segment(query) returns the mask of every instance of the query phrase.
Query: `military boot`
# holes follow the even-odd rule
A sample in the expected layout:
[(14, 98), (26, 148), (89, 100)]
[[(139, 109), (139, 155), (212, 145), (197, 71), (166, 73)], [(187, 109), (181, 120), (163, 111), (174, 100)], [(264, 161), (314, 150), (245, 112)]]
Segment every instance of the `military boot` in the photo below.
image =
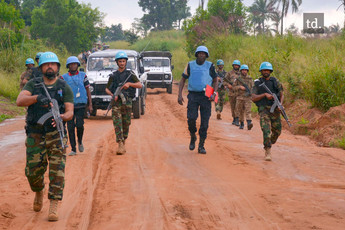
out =
[(57, 221), (58, 219), (58, 211), (57, 213), (58, 207), (58, 200), (50, 200), (50, 206), (49, 210), (48, 219), (50, 221)]
[(271, 155), (271, 148), (265, 148), (265, 161), (271, 161), (272, 160)]
[(35, 193), (35, 196), (33, 206), (33, 210), (36, 212), (42, 211), (41, 210), (43, 206), (43, 202), (44, 190), (42, 190), (40, 191)]
[(233, 118), (232, 125), (235, 125), (235, 120), (237, 119)]
[(195, 143), (197, 139), (196, 134), (194, 133), (190, 133), (191, 137), (189, 148), (190, 150), (194, 150), (195, 148)]
[(253, 126), (252, 120), (247, 120), (247, 126), (248, 130), (250, 130), (254, 127)]
[(204, 147), (205, 139), (204, 138), (200, 138), (198, 149), (198, 153), (201, 154), (206, 154), (206, 151)]
[(234, 122), (236, 126), (240, 126), (239, 121), (239, 117), (235, 117), (235, 118)]
[(244, 129), (244, 121), (243, 123), (241, 120), (239, 129)]
[(124, 155), (126, 152), (125, 146), (123, 141), (120, 141), (118, 144), (118, 148), (116, 153), (118, 154), (116, 155)]
[(219, 111), (217, 111), (217, 120), (221, 120), (221, 112)]

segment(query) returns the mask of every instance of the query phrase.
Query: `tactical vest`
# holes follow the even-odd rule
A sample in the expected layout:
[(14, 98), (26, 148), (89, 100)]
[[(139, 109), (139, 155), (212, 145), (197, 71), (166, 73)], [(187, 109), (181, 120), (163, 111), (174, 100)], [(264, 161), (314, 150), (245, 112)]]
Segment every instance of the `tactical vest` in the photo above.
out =
[(226, 71), (224, 70), (220, 71), (217, 71), (218, 76), (223, 79), (225, 76), (226, 75)]
[[(271, 92), (276, 94), (280, 101), (279, 95), (279, 91), (277, 83), (277, 79), (273, 77), (270, 77), (270, 79), (266, 81), (263, 77), (260, 78), (254, 81), (255, 87), (259, 88), (258, 89), (258, 95), (266, 93), (268, 93), (265, 89), (265, 88), (261, 86), (262, 87), (258, 86), (264, 82), (265, 82), (266, 86), (271, 90)], [(269, 100), (265, 97), (260, 100), (255, 102), (255, 103), (258, 107), (261, 106), (272, 106), (274, 102), (273, 100)]]
[[(57, 79), (57, 81), (55, 85), (51, 88), (46, 87), (52, 99), (56, 99), (59, 105), (60, 114), (63, 114), (65, 110), (63, 97), (65, 93), (66, 82), (61, 79)], [(34, 103), (28, 107), (26, 121), (27, 125), (32, 126), (37, 126), (37, 123), (40, 118), (45, 114), (49, 112), (49, 107), (43, 107), (37, 103)], [(46, 94), (41, 84), (39, 83), (43, 82), (43, 79), (37, 78), (39, 79), (34, 79), (35, 83), (34, 91), (33, 91), (32, 95), (37, 95), (41, 94), (46, 96)], [(51, 122), (47, 122), (44, 124), (45, 128), (50, 130), (53, 129)]]
[[(87, 93), (84, 84), (85, 72), (80, 72), (76, 75), (70, 76), (69, 73), (67, 73), (62, 76), (63, 78), (72, 89), (74, 97), (74, 104), (86, 104), (87, 102)], [(77, 97), (77, 95), (79, 92), (79, 97)]]
[[(116, 90), (117, 86), (125, 81), (129, 75), (130, 74), (132, 73), (132, 76), (135, 74), (130, 71), (131, 70), (124, 70), (125, 74), (121, 73), (118, 71), (113, 72), (110, 76), (111, 77), (113, 81), (112, 88), (112, 92), (113, 94)], [(136, 89), (137, 88), (130, 87), (127, 89), (123, 89), (122, 91), (123, 95), (127, 98), (131, 98), (131, 99), (135, 97)], [(126, 81), (128, 82), (135, 83), (132, 79), (132, 77), (131, 77)]]
[(213, 86), (212, 85), (213, 80), (209, 73), (212, 63), (208, 61), (205, 61), (203, 65), (198, 65), (195, 60), (190, 62), (189, 61), (190, 71), (190, 75), (188, 79), (188, 91), (198, 92), (202, 92), (206, 88), (206, 84), (207, 85)]

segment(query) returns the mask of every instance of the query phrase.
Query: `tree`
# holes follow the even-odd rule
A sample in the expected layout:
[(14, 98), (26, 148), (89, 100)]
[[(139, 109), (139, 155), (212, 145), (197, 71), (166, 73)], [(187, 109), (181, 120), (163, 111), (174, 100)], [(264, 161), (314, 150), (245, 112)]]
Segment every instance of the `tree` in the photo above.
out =
[(286, 17), (291, 3), (292, 7), (292, 13), (297, 12), (299, 7), (302, 3), (302, 0), (278, 0), (279, 4), (283, 5), (282, 6), (281, 17), (281, 35), (283, 35), (283, 21), (284, 17)]
[(337, 11), (342, 5), (344, 9), (344, 23), (343, 27), (344, 25), (343, 29), (345, 32), (345, 0), (338, 0), (342, 3), (341, 4), (338, 8)]
[(125, 40), (131, 44), (131, 45), (135, 43), (139, 38), (139, 36), (132, 30), (126, 30), (124, 31), (125, 39)]
[(20, 0), (5, 0), (5, 3), (10, 4), (14, 6), (15, 6), (16, 9), (19, 9), (20, 7)]
[(255, 2), (249, 7), (249, 11), (253, 16), (253, 23), (256, 24), (254, 23), (258, 24), (258, 27), (259, 33), (265, 33), (265, 21), (266, 21), (272, 18), (273, 15), (276, 10), (274, 6), (276, 2), (276, 0), (255, 0)]
[(167, 30), (171, 29), (174, 22), (180, 21), (185, 18), (189, 16), (189, 9), (187, 6), (187, 0), (139, 0), (138, 3), (139, 5), (145, 13), (141, 19), (142, 23), (143, 23), (148, 27), (153, 30)]
[(25, 26), (24, 21), (20, 16), (20, 12), (14, 6), (14, 5), (6, 3), (4, 0), (0, 0), (0, 47), (3, 48), (9, 48), (11, 47), (22, 40), (22, 35), (20, 32), (24, 27)]
[(71, 52), (76, 53), (84, 50), (88, 50), (97, 39), (101, 33), (102, 29), (101, 28), (104, 15), (97, 9), (92, 9), (90, 4), (80, 4), (75, 0), (46, 0), (40, 8), (34, 8), (32, 16), (32, 24), (30, 31), (33, 38), (41, 38), (46, 39), (53, 44), (58, 45), (62, 44)]
[(24, 0), (22, 1), (21, 10), (21, 14), (22, 16), (25, 21), (25, 25), (30, 26), (31, 26), (31, 19), (32, 13), (34, 8), (38, 8), (42, 6), (42, 5), (45, 0)]
[(122, 28), (122, 24), (120, 23), (117, 25), (112, 25), (109, 27), (105, 27), (104, 35), (102, 36), (101, 37), (102, 41), (112, 41), (123, 40), (125, 39), (124, 32)]
[(139, 35), (143, 37), (146, 37), (148, 32), (150, 28), (150, 27), (146, 25), (146, 24), (142, 22), (142, 19), (136, 18), (134, 18), (134, 22), (131, 25), (134, 32), (134, 33)]

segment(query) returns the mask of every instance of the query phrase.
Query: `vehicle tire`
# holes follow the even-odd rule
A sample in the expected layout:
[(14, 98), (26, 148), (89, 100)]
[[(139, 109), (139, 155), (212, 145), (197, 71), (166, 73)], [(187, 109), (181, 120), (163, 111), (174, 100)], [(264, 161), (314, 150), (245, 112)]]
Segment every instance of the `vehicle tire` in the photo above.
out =
[(145, 96), (142, 96), (141, 103), (141, 115), (144, 115), (145, 114), (145, 110), (146, 104)]
[(172, 94), (172, 84), (170, 84), (167, 88), (167, 93)]
[(97, 112), (97, 108), (94, 106), (93, 105), (93, 109), (91, 113), (89, 114), (92, 116), (96, 116)]
[(137, 100), (133, 101), (132, 106), (133, 116), (135, 119), (139, 119), (140, 117), (140, 115), (141, 111), (140, 113), (141, 107), (140, 109), (141, 103), (140, 104), (141, 100), (141, 97), (138, 97)]

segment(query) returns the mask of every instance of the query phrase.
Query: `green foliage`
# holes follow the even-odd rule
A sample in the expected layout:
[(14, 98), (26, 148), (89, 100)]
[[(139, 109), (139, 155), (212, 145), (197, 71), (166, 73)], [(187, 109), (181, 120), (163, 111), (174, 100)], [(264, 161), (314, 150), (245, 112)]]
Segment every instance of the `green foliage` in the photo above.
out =
[(12, 116), (5, 114), (0, 114), (0, 123), (6, 119), (12, 118)]
[(125, 38), (124, 32), (122, 28), (122, 24), (120, 23), (117, 25), (112, 25), (109, 27), (105, 27), (104, 31), (104, 35), (101, 36), (101, 40), (105, 42), (110, 41), (124, 40)]
[(134, 32), (130, 30), (126, 30), (125, 32), (124, 30), (124, 34), (125, 40), (131, 44), (134, 44), (139, 38), (139, 36), (134, 33)]
[(45, 0), (23, 0), (21, 6), (21, 14), (23, 18), (25, 21), (25, 25), (30, 26), (31, 26), (31, 18), (33, 9), (37, 7), (37, 8), (41, 7), (41, 6)]
[(190, 16), (190, 9), (187, 5), (187, 0), (139, 0), (138, 3), (139, 5), (145, 13), (141, 19), (141, 22), (145, 24), (148, 28), (152, 28), (154, 30), (169, 30), (173, 28), (173, 23), (176, 22), (180, 25), (181, 20), (186, 18)]
[(21, 42), (22, 38), (22, 33), (21, 35), (20, 30), (24, 28), (24, 20), (20, 18), (20, 13), (14, 6), (7, 3), (3, 0), (1, 0), (0, 5), (0, 48), (3, 49), (8, 48), (12, 48), (19, 42)]
[(40, 8), (34, 8), (32, 15), (32, 19), (31, 34), (33, 38), (44, 38), (56, 46), (63, 44), (71, 53), (77, 53), (83, 50), (88, 50), (96, 40), (103, 30), (100, 28), (104, 15), (97, 9), (92, 9), (90, 4), (80, 4), (75, 0), (66, 1), (64, 0), (46, 0)]
[(344, 149), (345, 149), (345, 137), (343, 137), (341, 138), (335, 139), (328, 144), (332, 147), (338, 147)]
[(300, 120), (301, 121), (296, 122), (299, 124), (305, 125), (309, 123), (309, 121), (308, 120), (303, 118), (302, 116)]

